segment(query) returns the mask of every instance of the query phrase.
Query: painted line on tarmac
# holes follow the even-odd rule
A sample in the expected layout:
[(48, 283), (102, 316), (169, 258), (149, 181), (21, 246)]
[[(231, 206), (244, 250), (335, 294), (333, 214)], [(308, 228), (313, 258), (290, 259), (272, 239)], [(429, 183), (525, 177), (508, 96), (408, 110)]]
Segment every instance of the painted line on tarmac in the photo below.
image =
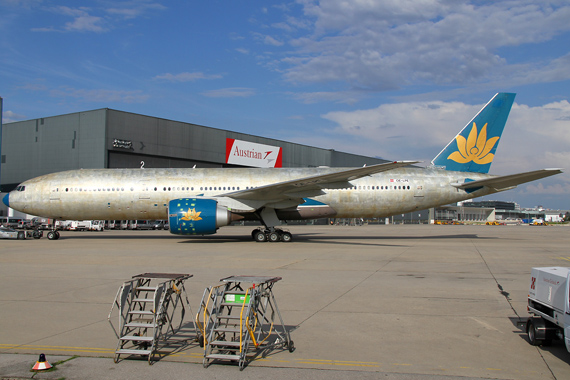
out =
[[(377, 368), (391, 366), (414, 366), (410, 363), (398, 363), (384, 364), (377, 362), (343, 361), (337, 360), (315, 359), (297, 359), (289, 360), (262, 358), (257, 358), (252, 361), (255, 362), (293, 363), (301, 364), (318, 365), (324, 366), (364, 367), (373, 368)], [(114, 349), (101, 348), (81, 347), (59, 346), (36, 345), (0, 344), (0, 350), (7, 351), (11, 350), (15, 351), (20, 350), (43, 351), (52, 350), (56, 352), (51, 354), (53, 355), (63, 351), (73, 353), (81, 352), (82, 353), (107, 354), (112, 355), (116, 353)], [(173, 353), (166, 355), (172, 357), (188, 357), (200, 359), (203, 358), (203, 354), (197, 353)], [(455, 369), (469, 370), (473, 370), (473, 367), (460, 366)], [(488, 371), (503, 371), (503, 369), (495, 368), (484, 368)], [(453, 368), (439, 368), (446, 371), (453, 370)]]
[(295, 362), (302, 364), (332, 365), (341, 366), (369, 367), (381, 367), (381, 364), (376, 362), (368, 362), (346, 361), (329, 360), (319, 359), (299, 359)]
[(105, 353), (114, 354), (115, 350), (103, 348), (76, 347), (62, 346), (33, 345), (28, 345), (0, 344), (0, 349), (11, 350), (36, 350), (40, 351), (44, 350), (67, 351), (73, 352), (80, 351), (78, 352), (99, 353)]

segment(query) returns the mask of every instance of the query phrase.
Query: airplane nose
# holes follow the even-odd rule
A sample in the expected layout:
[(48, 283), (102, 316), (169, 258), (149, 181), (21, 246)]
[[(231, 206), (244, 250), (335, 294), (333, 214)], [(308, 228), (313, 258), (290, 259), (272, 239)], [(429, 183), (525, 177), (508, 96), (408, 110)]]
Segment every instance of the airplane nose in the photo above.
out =
[(3, 203), (8, 207), (10, 207), (9, 202), (9, 193), (7, 194), (3, 197)]

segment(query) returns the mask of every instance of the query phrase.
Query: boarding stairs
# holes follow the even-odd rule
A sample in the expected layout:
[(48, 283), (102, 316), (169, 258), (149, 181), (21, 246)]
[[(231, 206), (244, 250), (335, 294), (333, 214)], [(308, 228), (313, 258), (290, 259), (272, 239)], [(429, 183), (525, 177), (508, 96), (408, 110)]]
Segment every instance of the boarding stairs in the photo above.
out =
[[(131, 280), (124, 282), (119, 289), (109, 313), (108, 319), (118, 339), (114, 359), (117, 363), (121, 355), (136, 355), (147, 356), (149, 364), (153, 364), (155, 357), (160, 354), (159, 349), (161, 342), (165, 342), (179, 331), (182, 326), (186, 309), (191, 311), (183, 281), (193, 276), (189, 274), (146, 273), (134, 276)], [(115, 307), (118, 312), (119, 321), (117, 329), (112, 320)]]
[[(260, 354), (264, 356), (273, 349), (280, 348), (294, 352), (294, 344), (284, 324), (272, 291), (273, 285), (282, 278), (279, 277), (243, 276), (233, 276), (219, 280), (224, 284), (206, 288), (196, 318), (196, 325), (200, 331), (200, 345), (205, 348), (203, 364), (206, 369), (211, 361), (229, 361), (238, 362), (239, 367), (242, 371), (249, 360)], [(280, 328), (275, 328), (275, 317), (280, 318), (277, 322)]]

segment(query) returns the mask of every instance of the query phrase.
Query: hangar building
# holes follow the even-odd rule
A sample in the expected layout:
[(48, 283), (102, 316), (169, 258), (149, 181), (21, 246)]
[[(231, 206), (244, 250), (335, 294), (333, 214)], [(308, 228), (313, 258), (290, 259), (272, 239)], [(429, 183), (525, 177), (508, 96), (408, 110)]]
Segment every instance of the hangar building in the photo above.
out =
[(0, 191), (6, 193), (25, 180), (48, 173), (81, 168), (138, 168), (142, 166), (146, 168), (221, 167), (255, 166), (260, 167), (355, 167), (386, 162), (380, 159), (346, 153), (219, 129), (104, 108), (95, 110), (9, 123), (2, 125), (1, 146)]

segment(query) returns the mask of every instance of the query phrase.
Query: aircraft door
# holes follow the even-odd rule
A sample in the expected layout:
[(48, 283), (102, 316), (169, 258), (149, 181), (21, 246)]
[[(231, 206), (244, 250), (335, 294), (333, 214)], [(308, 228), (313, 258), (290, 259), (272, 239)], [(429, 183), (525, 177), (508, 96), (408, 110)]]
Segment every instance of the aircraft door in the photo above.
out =
[(148, 180), (141, 180), (143, 181), (139, 181), (139, 190), (138, 198), (142, 200), (147, 200), (151, 198), (151, 194), (150, 181)]
[(422, 181), (414, 181), (413, 185), (414, 193), (414, 199), (417, 201), (423, 201), (424, 197), (424, 182)]
[(59, 180), (54, 182), (51, 182), (49, 186), (50, 186), (49, 200), (52, 201), (59, 201), (60, 199), (60, 195), (61, 189)]

